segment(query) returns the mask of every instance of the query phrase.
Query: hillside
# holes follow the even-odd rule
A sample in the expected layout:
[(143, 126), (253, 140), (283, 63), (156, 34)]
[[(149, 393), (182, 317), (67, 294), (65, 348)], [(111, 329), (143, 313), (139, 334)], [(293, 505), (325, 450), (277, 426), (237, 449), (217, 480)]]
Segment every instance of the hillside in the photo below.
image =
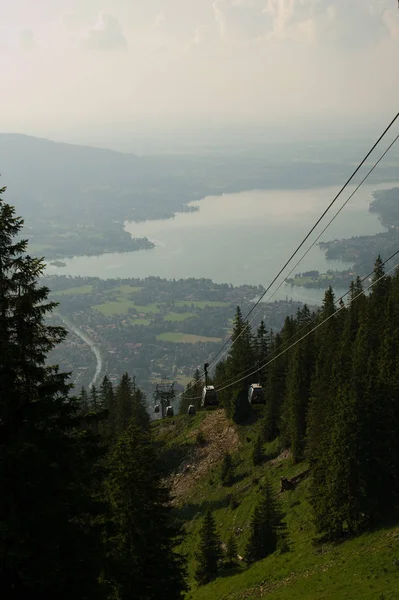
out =
[[(212, 509), (222, 541), (226, 543), (230, 534), (234, 533), (238, 546), (238, 555), (242, 557), (248, 537), (250, 519), (259, 496), (259, 486), (267, 475), (275, 491), (280, 492), (280, 477), (290, 478), (307, 470), (306, 463), (294, 464), (289, 452), (280, 452), (278, 440), (263, 446), (264, 462), (255, 468), (251, 460), (252, 447), (261, 427), (258, 411), (250, 424), (236, 426), (227, 421), (223, 410), (207, 413), (201, 412), (195, 417), (183, 416), (153, 424), (155, 439), (164, 446), (177, 513), (184, 521), (187, 535), (182, 548), (189, 558), (189, 570), (191, 589), (187, 596), (191, 600), (236, 600), (266, 597), (275, 600), (303, 598), (315, 600), (336, 599), (378, 599), (385, 600), (398, 598), (399, 580), (399, 521), (387, 523), (376, 530), (339, 544), (326, 543), (315, 545), (313, 541), (315, 534), (308, 497), (309, 478), (305, 477), (295, 488), (278, 494), (288, 528), (289, 551), (283, 554), (276, 553), (248, 568), (240, 560), (236, 569), (222, 570), (216, 580), (199, 588), (193, 578), (195, 563), (194, 554), (198, 544), (198, 535), (202, 515), (207, 508)], [(222, 486), (220, 479), (221, 462), (226, 449), (232, 453), (236, 469), (235, 481), (230, 487)], [(204, 439), (201, 445), (197, 440), (200, 431)]]
[[(335, 184), (347, 176), (347, 165), (342, 161), (309, 162), (305, 155), (300, 163), (288, 149), (285, 155), (277, 153), (271, 161), (270, 153), (244, 152), (239, 155), (218, 155), (136, 156), (104, 149), (61, 143), (25, 135), (0, 133), (0, 164), (1, 186), (7, 186), (7, 198), (25, 218), (25, 235), (29, 236), (31, 253), (51, 259), (79, 255), (95, 255), (152, 248), (153, 244), (147, 239), (133, 239), (124, 229), (124, 220), (137, 221), (170, 218), (176, 213), (194, 210), (188, 203), (210, 195), (254, 189), (296, 189)], [(395, 180), (395, 168), (388, 166), (380, 169), (378, 177), (383, 181)]]

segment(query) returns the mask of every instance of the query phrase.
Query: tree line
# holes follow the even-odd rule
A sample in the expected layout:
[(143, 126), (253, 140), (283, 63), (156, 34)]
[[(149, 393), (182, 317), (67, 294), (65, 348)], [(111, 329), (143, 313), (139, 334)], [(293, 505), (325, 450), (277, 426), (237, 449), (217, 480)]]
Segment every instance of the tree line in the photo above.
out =
[[(144, 394), (127, 372), (114, 387), (106, 376), (99, 387), (73, 394), (68, 374), (45, 364), (48, 353), (66, 338), (66, 329), (45, 324), (45, 316), (57, 306), (48, 299), (50, 290), (38, 283), (45, 267), (41, 260), (27, 255), (27, 240), (18, 240), (24, 222), (2, 198), (4, 188), (0, 190), (0, 485), (0, 578), (3, 595), (11, 599), (38, 592), (42, 597), (127, 599), (134, 597), (145, 600), (180, 598), (187, 588), (185, 560), (178, 551), (183, 529), (172, 517), (169, 492), (164, 482), (162, 465), (152, 438)], [(261, 382), (267, 398), (261, 425), (262, 437), (256, 441), (252, 459), (255, 465), (261, 460), (262, 443), (279, 438), (282, 446), (290, 448), (294, 462), (308, 461), (311, 471), (310, 497), (317, 533), (324, 539), (339, 539), (375, 525), (396, 507), (399, 493), (399, 360), (399, 273), (385, 277), (380, 257), (375, 264), (372, 293), (365, 295), (359, 278), (351, 284), (348, 303), (337, 307), (332, 288), (327, 289), (321, 309), (312, 313), (306, 305), (286, 320), (280, 332), (267, 331), (264, 323), (253, 333), (237, 307), (229, 357), (218, 364), (212, 381), (218, 389), (230, 385), (218, 395), (228, 417), (238, 424), (246, 421), (252, 412), (248, 402), (248, 384)], [(250, 536), (244, 559), (249, 563), (269, 555), (284, 538), (282, 517), (267, 482), (250, 524)], [(203, 584), (215, 573), (221, 554), (211, 515), (205, 515), (197, 563), (196, 579)], [(183, 394), (181, 411), (194, 402), (198, 409), (203, 384), (197, 371), (192, 387)], [(224, 466), (225, 485), (233, 479), (229, 459)], [(234, 560), (234, 540), (229, 540), (227, 559)], [(297, 340), (290, 352), (283, 352)]]
[(2, 198), (5, 188), (0, 190), (0, 553), (0, 584), (2, 595), (8, 599), (25, 597), (127, 600), (133, 598), (147, 600), (180, 598), (185, 590), (186, 560), (176, 551), (182, 536), (181, 526), (172, 519), (168, 487), (163, 482), (162, 466), (151, 436), (150, 424), (143, 393), (126, 373), (116, 387), (105, 377), (100, 387), (74, 395), (68, 374), (60, 372), (57, 366), (46, 366), (46, 358), (50, 350), (65, 339), (66, 329), (45, 324), (45, 317), (57, 304), (48, 301), (49, 289), (37, 283), (44, 270), (44, 262), (27, 254), (27, 240), (17, 241), (24, 222)]
[[(282, 448), (290, 448), (294, 462), (308, 461), (311, 471), (310, 498), (317, 532), (322, 539), (339, 539), (373, 526), (397, 506), (399, 492), (399, 271), (385, 277), (382, 260), (379, 256), (375, 263), (371, 292), (366, 295), (359, 277), (351, 283), (347, 303), (337, 303), (331, 286), (326, 292), (320, 309), (312, 313), (306, 305), (293, 317), (287, 317), (281, 332), (267, 331), (264, 322), (254, 333), (243, 318), (240, 308), (236, 312), (232, 337), (233, 342), (228, 357), (216, 366), (213, 383), (219, 389), (232, 382), (229, 388), (219, 392), (219, 399), (229, 418), (238, 423), (245, 423), (252, 411), (248, 401), (248, 385), (261, 382), (267, 402), (262, 415), (262, 443), (279, 438)], [(199, 394), (200, 384), (197, 373), (193, 388), (187, 389), (183, 397), (183, 407)], [(259, 441), (253, 459), (259, 454)]]

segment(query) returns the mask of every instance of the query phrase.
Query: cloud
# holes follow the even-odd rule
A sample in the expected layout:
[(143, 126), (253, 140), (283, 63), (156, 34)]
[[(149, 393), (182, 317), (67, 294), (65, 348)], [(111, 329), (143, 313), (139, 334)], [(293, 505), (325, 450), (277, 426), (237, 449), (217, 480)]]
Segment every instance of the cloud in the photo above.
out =
[(31, 29), (27, 28), (20, 31), (20, 45), (23, 50), (28, 51), (34, 49), (36, 45), (34, 33)]
[(392, 23), (386, 19), (386, 6), (381, 7), (380, 0), (332, 0), (214, 0), (213, 5), (214, 18), (223, 39), (252, 38), (272, 38), (313, 43), (318, 41), (340, 43), (344, 44), (346, 48), (357, 48), (380, 39), (392, 30)]
[(127, 41), (123, 34), (120, 26), (116, 18), (110, 14), (100, 13), (96, 24), (90, 28), (86, 36), (81, 41), (83, 47), (90, 49), (107, 50), (111, 50), (125, 48), (127, 45)]

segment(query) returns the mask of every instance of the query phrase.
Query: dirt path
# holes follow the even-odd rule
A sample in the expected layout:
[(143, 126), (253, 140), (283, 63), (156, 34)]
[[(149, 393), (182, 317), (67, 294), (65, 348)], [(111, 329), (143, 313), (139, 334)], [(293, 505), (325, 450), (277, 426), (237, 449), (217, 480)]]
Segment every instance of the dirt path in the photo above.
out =
[(191, 432), (189, 436), (195, 438), (200, 431), (204, 434), (205, 442), (203, 446), (196, 446), (190, 457), (183, 462), (178, 472), (172, 476), (170, 480), (172, 489), (173, 504), (178, 504), (182, 498), (187, 496), (196, 483), (201, 478), (217, 464), (222, 461), (226, 452), (233, 452), (238, 448), (240, 441), (235, 426), (227, 420), (224, 410), (220, 409), (213, 412), (209, 412), (201, 424), (199, 428)]

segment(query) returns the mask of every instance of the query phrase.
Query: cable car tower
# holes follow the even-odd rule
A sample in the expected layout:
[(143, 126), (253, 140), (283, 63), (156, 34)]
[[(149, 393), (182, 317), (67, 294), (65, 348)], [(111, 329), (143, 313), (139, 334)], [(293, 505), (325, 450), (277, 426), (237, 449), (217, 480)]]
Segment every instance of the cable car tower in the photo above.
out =
[(174, 400), (175, 396), (174, 382), (171, 383), (166, 381), (164, 381), (155, 384), (154, 387), (153, 396), (155, 405), (154, 410), (155, 413), (159, 413), (161, 408), (161, 415), (163, 419), (166, 416), (173, 416), (173, 412), (172, 401)]

